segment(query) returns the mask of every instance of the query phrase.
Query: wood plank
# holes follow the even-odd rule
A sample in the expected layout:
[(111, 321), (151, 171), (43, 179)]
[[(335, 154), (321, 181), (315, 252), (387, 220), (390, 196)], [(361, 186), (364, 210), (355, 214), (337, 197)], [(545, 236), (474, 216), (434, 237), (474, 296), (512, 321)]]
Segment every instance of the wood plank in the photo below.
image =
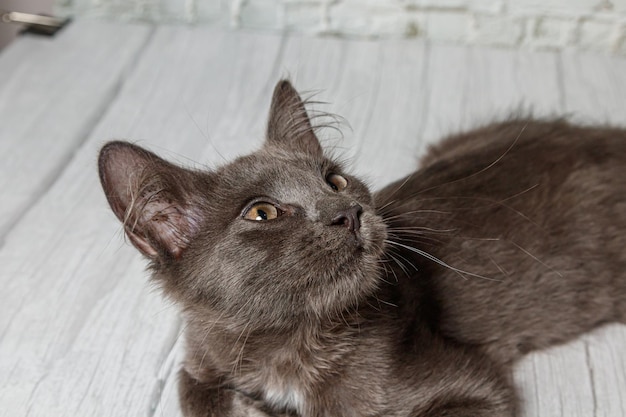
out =
[(25, 36), (3, 51), (0, 61), (0, 177), (0, 193), (3, 197), (3, 203), (0, 207), (0, 241), (16, 221), (55, 179), (71, 157), (73, 151), (79, 146), (115, 95), (128, 67), (133, 62), (150, 33), (150, 29), (142, 25), (116, 24), (85, 20), (73, 22), (53, 39)]
[(418, 157), (421, 144), (419, 133), (425, 124), (426, 102), (423, 92), (426, 88), (426, 61), (427, 48), (425, 43), (405, 40), (392, 40), (380, 44), (377, 59), (378, 74), (376, 80), (374, 95), (371, 99), (370, 110), (365, 114), (364, 127), (357, 132), (361, 138), (356, 148), (358, 158), (357, 171), (375, 188), (380, 188), (415, 171), (418, 165)]
[(592, 398), (594, 406), (594, 416), (622, 416), (626, 415), (626, 377), (626, 327), (619, 325), (611, 325), (597, 331), (585, 338), (585, 344), (587, 356), (587, 365), (591, 376), (593, 393)]
[(433, 47), (429, 56), (428, 89), (427, 122), (423, 134), (425, 144), (432, 143), (451, 133), (470, 129), (480, 125), (507, 118), (513, 115), (531, 113), (539, 118), (562, 113), (561, 94), (559, 88), (556, 57), (554, 53), (520, 51), (484, 48), (472, 48), (457, 46), (439, 45)]
[[(580, 75), (605, 68), (613, 83), (624, 83), (621, 61), (604, 60), (609, 69), (576, 55), (582, 66), (563, 65), (557, 54), (460, 47), (409, 41), (351, 41), (339, 39), (255, 34), (207, 28), (158, 27), (108, 107), (104, 100), (99, 111), (103, 116), (92, 131), (89, 124), (82, 125), (85, 142), (50, 188), (6, 235), (6, 244), (0, 250), (0, 284), (3, 288), (0, 316), (0, 416), (119, 415), (179, 416), (175, 377), (182, 351), (181, 324), (176, 310), (149, 285), (142, 258), (122, 239), (120, 226), (107, 207), (96, 177), (95, 160), (98, 149), (107, 138), (128, 138), (171, 159), (190, 166), (214, 166), (253, 149), (262, 142), (271, 91), (279, 76), (290, 75), (299, 89), (325, 89), (315, 97), (332, 103), (316, 107), (345, 117), (344, 140), (331, 131), (324, 133), (325, 142), (353, 161), (354, 168), (366, 174), (376, 186), (412, 170), (425, 146), (447, 133), (493, 119), (525, 105), (541, 116), (579, 108), (580, 114), (601, 110), (617, 121), (620, 95), (591, 107), (583, 92), (610, 91), (600, 80), (580, 81)], [(626, 416), (625, 403), (620, 393), (626, 392), (626, 327), (613, 325), (566, 346), (529, 356), (516, 370), (515, 378), (523, 398), (523, 416)], [(0, 68), (12, 77), (12, 91), (0, 84), (0, 107), (9, 95), (30, 104), (36, 101), (16, 86), (23, 70), (15, 62), (28, 56), (19, 44), (8, 64), (0, 57)], [(59, 110), (58, 117), (40, 117), (38, 127), (20, 133), (32, 149), (42, 149), (34, 139), (50, 132), (60, 137), (58, 119), (67, 127), (71, 118)], [(100, 86), (68, 83), (64, 91), (69, 98)], [(114, 29), (127, 34), (126, 42), (141, 45), (147, 34)], [(66, 45), (69, 63), (80, 59), (80, 45)], [(32, 45), (33, 62), (46, 54), (46, 47)], [(62, 160), (44, 148), (51, 159)]]
[(563, 85), (565, 110), (573, 119), (583, 123), (600, 124), (612, 124), (626, 127), (626, 59), (595, 53), (575, 53), (571, 51), (566, 51), (561, 54), (560, 65), (562, 73), (561, 81)]
[[(611, 124), (626, 127), (626, 59), (592, 53), (574, 54), (570, 51), (561, 55), (561, 68), (565, 107), (573, 119), (582, 123), (597, 124)], [(624, 398), (626, 391), (626, 326), (611, 325), (592, 333), (579, 342), (584, 345), (586, 366), (590, 379), (590, 396), (594, 406), (592, 416), (619, 416), (626, 415), (626, 402)]]
[[(0, 415), (96, 415), (101, 416), (152, 415), (159, 403), (164, 385), (173, 372), (172, 352), (175, 348), (180, 325), (178, 315), (147, 282), (145, 263), (121, 238), (120, 226), (108, 208), (97, 179), (95, 157), (105, 137), (131, 137), (158, 151), (166, 147), (170, 150), (165, 156), (210, 154), (214, 162), (220, 159), (210, 145), (212, 140), (228, 156), (252, 144), (241, 136), (232, 144), (234, 125), (258, 117), (260, 109), (245, 102), (262, 103), (264, 114), (271, 73), (281, 43), (278, 36), (257, 36), (213, 30), (163, 27), (158, 29), (113, 104), (66, 169), (52, 187), (7, 235), (6, 244), (0, 251), (0, 281), (3, 287), (3, 301), (0, 308)], [(222, 141), (205, 138), (194, 124), (192, 116), (202, 118)], [(187, 111), (189, 107), (211, 112), (196, 115)], [(52, 128), (52, 121), (45, 119), (41, 129)]]

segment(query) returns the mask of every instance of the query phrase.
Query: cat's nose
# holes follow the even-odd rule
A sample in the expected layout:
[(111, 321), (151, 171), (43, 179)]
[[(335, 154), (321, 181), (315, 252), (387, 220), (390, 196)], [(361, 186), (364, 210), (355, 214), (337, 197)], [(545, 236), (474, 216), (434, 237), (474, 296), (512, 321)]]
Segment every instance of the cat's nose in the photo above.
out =
[(347, 227), (350, 231), (355, 232), (359, 231), (360, 227), (360, 217), (364, 209), (358, 203), (345, 210), (339, 211), (336, 215), (331, 221), (331, 225), (343, 225)]

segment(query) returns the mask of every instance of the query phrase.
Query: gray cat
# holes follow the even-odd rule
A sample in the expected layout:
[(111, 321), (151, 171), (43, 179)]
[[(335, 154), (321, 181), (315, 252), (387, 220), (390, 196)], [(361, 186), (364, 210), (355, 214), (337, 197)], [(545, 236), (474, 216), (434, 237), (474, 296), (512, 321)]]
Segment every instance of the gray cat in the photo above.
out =
[(626, 320), (626, 131), (616, 129), (575, 127), (563, 121), (512, 120), (449, 138), (429, 152), (418, 171), (374, 194), (321, 149), (300, 96), (287, 80), (276, 86), (271, 106), (266, 141), (261, 149), (213, 171), (197, 171), (180, 168), (137, 146), (124, 142), (110, 142), (100, 152), (99, 166), (101, 182), (109, 202), (132, 244), (149, 259), (154, 278), (182, 309), (186, 322), (187, 356), (180, 374), (181, 403), (185, 416), (401, 416), (514, 417), (517, 406), (510, 379), (511, 366), (522, 354), (570, 339), (601, 324)]

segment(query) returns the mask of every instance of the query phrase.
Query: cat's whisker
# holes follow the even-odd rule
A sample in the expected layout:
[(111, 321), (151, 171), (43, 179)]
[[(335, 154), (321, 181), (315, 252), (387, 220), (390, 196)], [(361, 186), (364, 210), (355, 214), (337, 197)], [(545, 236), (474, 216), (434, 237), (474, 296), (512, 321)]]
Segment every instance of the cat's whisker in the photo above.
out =
[(523, 126), (518, 134), (506, 150), (497, 158), (485, 167), (469, 175), (434, 186), (429, 187), (418, 191), (414, 193), (407, 197), (407, 200), (414, 198), (426, 192), (445, 186), (453, 184), (458, 182), (465, 181), (469, 179), (479, 175), (487, 171), (496, 165), (512, 150), (519, 140), (521, 136), (528, 126), (528, 121)]
[(426, 252), (408, 245), (388, 240), (387, 241), (388, 243), (399, 246), (416, 253), (434, 262), (455, 272), (467, 279), (465, 276), (466, 275), (487, 280), (492, 281), (499, 281), (499, 280), (481, 275), (462, 270), (458, 268), (452, 266), (432, 255)]
[(403, 227), (394, 227), (392, 226), (387, 229), (394, 232), (405, 233), (422, 234), (426, 235), (427, 234), (440, 234), (449, 235), (453, 233), (458, 229), (454, 228), (442, 229), (437, 229), (423, 226)]
[(349, 327), (351, 326), (349, 321), (345, 318), (344, 314), (344, 310), (340, 310), (340, 315), (343, 322), (347, 327)]
[(434, 214), (449, 215), (453, 213), (452, 212), (436, 210), (423, 209), (419, 210), (413, 210), (401, 213), (396, 215), (390, 216), (384, 216), (386, 222), (392, 221), (396, 219), (401, 219), (405, 217), (412, 216), (419, 214)]
[[(239, 372), (241, 375), (243, 364), (244, 350), (252, 329), (249, 325), (249, 323), (247, 323), (242, 332), (246, 330), (247, 328), (247, 331), (246, 336), (241, 345), (241, 348), (236, 358), (233, 371), (233, 374), (236, 375), (237, 371), (237, 365), (239, 368)], [(235, 343), (235, 344), (239, 342), (240, 338), (239, 337)]]
[[(495, 200), (484, 197), (455, 196), (437, 197), (430, 197), (422, 199), (420, 201), (435, 200), (455, 199), (486, 202), (487, 204), (480, 206), (467, 206), (455, 208), (452, 210), (463, 211), (469, 211), (486, 209), (495, 206), (499, 206), (508, 210), (532, 224), (543, 231), (543, 227), (518, 210), (503, 202), (518, 196), (529, 191), (538, 186), (537, 184), (533, 186), (512, 196), (510, 196), (500, 200)], [(403, 213), (397, 216), (405, 217), (408, 214)]]
[[(416, 173), (411, 173), (413, 174), (408, 175), (400, 185), (392, 191), (388, 197), (389, 198), (393, 197), (411, 180), (415, 174)], [(392, 201), (391, 201), (379, 208), (379, 210), (384, 210), (384, 209), (392, 204)]]
[[(394, 263), (398, 265), (405, 276), (409, 277), (410, 275), (409, 268), (403, 262), (403, 261), (407, 263), (412, 267), (415, 268), (413, 264), (411, 263), (404, 257), (397, 252), (393, 253), (391, 249), (387, 254), (394, 262)], [(397, 275), (394, 268), (392, 268), (392, 272), (394, 276), (396, 283), (400, 282)]]
[(378, 213), (383, 215), (387, 213), (387, 208), (396, 203), (399, 200), (391, 200), (379, 207), (377, 206), (376, 208)]
[[(385, 277), (386, 276), (388, 276), (390, 272), (389, 271), (385, 262), (391, 262), (391, 260), (379, 260), (379, 264), (383, 267)], [(395, 277), (395, 273), (393, 269), (394, 268), (391, 268), (391, 272)], [(390, 283), (386, 280), (382, 279), (384, 283)], [(396, 278), (396, 283), (397, 281), (397, 275)]]
[(511, 240), (507, 240), (509, 242), (531, 258), (551, 271), (555, 273), (560, 277), (563, 277), (563, 274), (557, 270), (552, 267), (548, 265), (537, 257), (521, 246), (519, 245), (515, 242)]
[[(298, 137), (310, 133), (315, 133), (327, 128), (335, 131), (339, 133), (340, 137), (343, 137), (343, 133), (339, 127), (344, 119), (337, 115), (327, 112), (310, 108), (307, 112), (302, 105), (294, 102), (289, 104), (278, 113), (280, 117), (289, 117), (288, 121), (284, 119), (286, 135), (290, 137)], [(302, 102), (309, 106), (316, 104), (328, 104), (321, 101), (313, 101), (310, 97)]]
[(388, 231), (388, 237), (392, 238), (396, 241), (412, 240), (412, 242), (425, 244), (430, 245), (442, 244), (444, 242), (441, 240), (423, 233), (415, 232), (410, 232), (397, 233), (392, 231)]
[(434, 233), (425, 233), (417, 231), (406, 231), (402, 232), (396, 231), (387, 231), (387, 237), (392, 240), (397, 241), (417, 242), (421, 242), (426, 243), (426, 242), (435, 243), (440, 243), (444, 242), (439, 237), (447, 235), (443, 235)]
[[(399, 257), (401, 259), (405, 262), (412, 268), (416, 271), (414, 272), (419, 272), (419, 269), (413, 263), (400, 253), (399, 252), (395, 252), (395, 256)], [(405, 273), (408, 276), (410, 276), (408, 270), (406, 270)]]
[(501, 238), (487, 237), (479, 237), (469, 236), (457, 235), (453, 237), (456, 239), (468, 240), (477, 241), (490, 241), (494, 242), (503, 240)]
[[(394, 269), (395, 268), (390, 268), (391, 272), (391, 273), (394, 277), (396, 283), (400, 282), (399, 281)], [(402, 269), (402, 266), (397, 259), (395, 259), (392, 255), (388, 254), (386, 254), (392, 258), (392, 261), (396, 262)], [(385, 268), (385, 275), (386, 277), (389, 273), (387, 270), (386, 265), (382, 264)], [(390, 284), (392, 284), (390, 282), (381, 278), (383, 282)]]
[[(205, 342), (212, 330), (225, 314), (225, 311), (222, 311), (218, 317), (218, 318), (214, 320), (212, 324), (207, 328), (203, 337), (201, 341), (200, 346), (204, 346), (204, 349), (203, 356), (201, 357), (199, 366), (201, 369), (207, 354), (208, 354), (209, 350), (209, 346), (205, 345)], [(197, 350), (194, 355), (194, 359), (196, 359), (198, 352)]]
[[(391, 251), (389, 251), (388, 256), (390, 256), (396, 263), (400, 268), (404, 274), (408, 276), (409, 274), (408, 270), (406, 268), (395, 256), (391, 254)], [(394, 274), (395, 278), (396, 278), (396, 282), (398, 282), (398, 280), (397, 276), (395, 276), (395, 272)]]
[(397, 308), (398, 306), (398, 305), (381, 299), (377, 297), (377, 301), (380, 303)]
[(492, 258), (494, 257), (488, 256), (490, 260), (503, 275), (507, 277), (511, 275)]
[(382, 307), (379, 302), (377, 307), (373, 305), (369, 302), (366, 303), (366, 304), (373, 309), (378, 312), (382, 311)]

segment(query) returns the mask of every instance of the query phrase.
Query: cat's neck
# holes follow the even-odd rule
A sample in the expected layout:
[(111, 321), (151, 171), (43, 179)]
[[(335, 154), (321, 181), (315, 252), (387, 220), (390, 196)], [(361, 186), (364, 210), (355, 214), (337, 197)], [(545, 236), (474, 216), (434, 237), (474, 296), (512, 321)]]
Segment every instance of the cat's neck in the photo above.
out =
[(364, 346), (357, 341), (368, 330), (366, 321), (355, 312), (349, 315), (346, 311), (343, 318), (296, 325), (286, 329), (259, 329), (252, 326), (236, 326), (219, 320), (212, 322), (193, 318), (188, 324), (188, 353), (185, 365), (188, 372), (201, 381), (218, 381), (233, 386), (253, 397), (262, 399), (278, 409), (288, 409), (301, 413), (313, 402), (309, 397), (327, 390), (327, 381), (332, 380), (331, 374), (341, 373), (343, 368), (355, 362), (351, 359), (360, 354), (356, 352)]
[[(290, 361), (317, 362), (314, 358), (318, 357), (318, 350), (329, 353), (327, 346), (336, 346), (336, 354), (347, 349), (350, 343), (361, 332), (366, 320), (356, 311), (346, 311), (332, 318), (305, 321), (294, 318), (292, 326), (274, 327), (268, 326), (262, 327), (252, 323), (238, 322), (221, 318), (217, 315), (207, 314), (188, 314), (186, 318), (186, 333), (188, 346), (199, 353), (188, 356), (204, 356), (203, 366), (207, 364), (207, 356), (215, 359), (217, 367), (231, 369), (235, 367), (248, 366), (253, 367), (262, 362), (262, 358), (273, 356), (283, 356)], [(319, 361), (325, 361), (329, 358), (320, 358)]]

